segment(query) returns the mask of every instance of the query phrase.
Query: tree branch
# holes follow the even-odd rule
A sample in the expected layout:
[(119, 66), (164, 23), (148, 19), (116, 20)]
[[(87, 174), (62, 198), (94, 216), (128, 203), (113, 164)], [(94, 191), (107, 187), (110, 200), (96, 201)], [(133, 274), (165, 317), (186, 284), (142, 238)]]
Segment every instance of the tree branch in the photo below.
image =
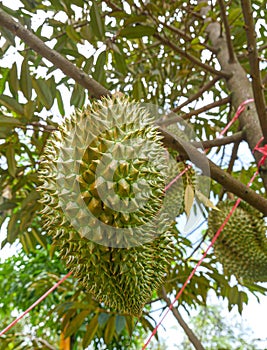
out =
[(201, 96), (202, 96), (202, 94), (210, 89), (217, 81), (221, 79), (221, 77), (217, 76), (216, 77), (206, 84), (196, 93), (187, 99), (185, 102), (178, 106), (173, 109), (172, 108), (172, 112), (176, 113), (177, 112), (183, 108), (185, 106), (194, 101)]
[(212, 148), (213, 147), (217, 147), (228, 144), (233, 143), (240, 143), (242, 140), (244, 136), (244, 131), (240, 131), (232, 135), (221, 138), (211, 140), (201, 141), (200, 142), (196, 141), (191, 142), (191, 145), (197, 148), (200, 147), (206, 149)]
[(160, 128), (159, 129), (163, 137), (163, 142), (166, 147), (172, 148), (178, 151), (185, 159), (189, 159), (197, 166), (203, 171), (203, 175), (209, 176), (216, 181), (226, 188), (226, 190), (233, 193), (254, 207), (267, 216), (267, 199), (261, 196), (234, 178), (229, 174), (223, 170), (206, 157), (206, 155), (200, 152), (193, 146), (190, 143), (180, 139), (175, 138), (166, 131)]
[(225, 104), (230, 102), (231, 100), (231, 96), (227, 96), (226, 98), (216, 101), (207, 105), (196, 110), (192, 110), (191, 112), (184, 114), (181, 116), (170, 118), (162, 119), (157, 121), (158, 126), (159, 125), (163, 125), (165, 126), (178, 122), (180, 119), (181, 118), (185, 120), (189, 119), (193, 116), (199, 115), (199, 114), (211, 109)]
[(230, 64), (235, 62), (235, 58), (234, 51), (233, 47), (232, 42), (229, 24), (228, 25), (228, 20), (226, 14), (226, 9), (225, 2), (222, 0), (218, 0), (218, 4), (219, 2), (221, 16), (224, 24), (225, 32), (226, 39), (229, 57), (229, 62)]
[(241, 4), (244, 18), (245, 22), (245, 26), (247, 39), (247, 43), (248, 55), (250, 66), (250, 72), (252, 79), (252, 86), (255, 103), (262, 131), (264, 138), (265, 143), (267, 144), (267, 113), (264, 94), (263, 89), (263, 85), (261, 79), (261, 75), (259, 67), (259, 60), (256, 40), (255, 25), (254, 26), (253, 12), (250, 0), (241, 0)]
[[(182, 327), (188, 338), (196, 350), (205, 350), (205, 349), (196, 335), (190, 328), (184, 320), (179, 312), (177, 308), (173, 307), (172, 306), (171, 310), (174, 316), (178, 322), (181, 327)], [(166, 291), (164, 287), (162, 287), (162, 298), (166, 303), (169, 306), (167, 307), (171, 307), (171, 302), (166, 293)]]
[(91, 97), (100, 98), (100, 97), (110, 95), (109, 91), (100, 84), (74, 65), (69, 61), (54, 50), (49, 48), (44, 42), (18, 22), (17, 22), (9, 15), (0, 9), (0, 24), (22, 40), (30, 47), (39, 54), (47, 59), (52, 63), (58, 68), (61, 69), (64, 74), (74, 79), (78, 83), (90, 91)]
[[(218, 49), (217, 58), (223, 70), (232, 73), (232, 77), (226, 81), (227, 86), (232, 96), (232, 103), (236, 110), (244, 101), (253, 97), (253, 93), (250, 82), (245, 71), (237, 59), (235, 63), (229, 64), (226, 53), (227, 51), (227, 44), (224, 36), (221, 36), (219, 23), (212, 20), (207, 16), (210, 8), (209, 6), (201, 8), (201, 12), (202, 16), (206, 16), (206, 20), (208, 23), (206, 29), (209, 39), (214, 47)], [(239, 117), (241, 129), (245, 129), (246, 135), (246, 139), (252, 152), (262, 136), (261, 124), (260, 125), (255, 104), (249, 104)], [(267, 188), (267, 174), (261, 173), (261, 175), (266, 190)], [(255, 152), (254, 156), (257, 163), (258, 163), (262, 156), (259, 152)], [(203, 0), (199, 0), (199, 2), (203, 2)]]
[(174, 50), (174, 51), (179, 53), (179, 54), (187, 59), (194, 64), (195, 64), (205, 70), (215, 75), (215, 76), (219, 76), (227, 79), (231, 77), (231, 73), (226, 72), (222, 70), (220, 71), (219, 71), (208, 65), (200, 61), (199, 59), (192, 55), (188, 53), (184, 50), (179, 47), (163, 36), (157, 33), (158, 34), (154, 34), (154, 37), (161, 41), (164, 45), (168, 46)]

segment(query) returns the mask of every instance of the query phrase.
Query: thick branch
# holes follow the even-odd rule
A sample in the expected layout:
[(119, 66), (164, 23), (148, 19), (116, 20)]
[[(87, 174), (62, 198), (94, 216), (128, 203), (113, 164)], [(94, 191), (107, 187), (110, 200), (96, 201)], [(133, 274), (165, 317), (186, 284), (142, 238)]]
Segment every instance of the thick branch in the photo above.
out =
[[(253, 93), (250, 82), (245, 71), (237, 59), (235, 63), (229, 64), (226, 52), (227, 52), (227, 46), (226, 39), (220, 34), (220, 24), (207, 18), (206, 19), (209, 23), (206, 29), (207, 33), (212, 44), (218, 50), (217, 58), (223, 70), (232, 73), (232, 77), (226, 81), (228, 89), (232, 94), (232, 104), (236, 109), (245, 101), (253, 97)], [(257, 112), (255, 104), (249, 104), (239, 117), (240, 125), (243, 130), (245, 127), (246, 139), (251, 150), (252, 151), (262, 136), (262, 132), (258, 117), (257, 116)], [(267, 190), (267, 175), (261, 172), (261, 176), (265, 187)], [(262, 156), (259, 152), (255, 152), (255, 161), (258, 163)], [(209, 6), (205, 8), (202, 8), (201, 13), (206, 16), (209, 10)]]
[(231, 100), (231, 96), (229, 96), (225, 98), (214, 102), (207, 105), (196, 110), (192, 110), (191, 112), (184, 114), (181, 116), (169, 118), (161, 120), (158, 120), (157, 123), (159, 125), (163, 125), (165, 126), (178, 122), (181, 118), (185, 120), (189, 119), (193, 116), (199, 115), (199, 114), (207, 111), (211, 109), (225, 104), (230, 102)]
[(79, 84), (88, 89), (92, 97), (99, 98), (102, 96), (106, 96), (110, 94), (108, 90), (106, 89), (100, 84), (70, 62), (56, 51), (50, 48), (41, 40), (30, 31), (18, 22), (17, 22), (10, 16), (0, 9), (0, 25), (4, 27), (14, 34), (20, 38), (30, 47), (39, 54), (47, 59), (68, 76), (72, 78)]
[(225, 32), (226, 39), (229, 57), (229, 63), (234, 63), (235, 61), (234, 49), (233, 48), (230, 30), (228, 20), (226, 14), (226, 10), (225, 1), (221, 0), (218, 0), (218, 1), (220, 8), (221, 16), (224, 24)]
[(259, 60), (256, 39), (255, 27), (253, 17), (253, 13), (250, 0), (241, 0), (241, 4), (244, 16), (247, 41), (248, 56), (250, 65), (250, 72), (252, 79), (252, 86), (255, 103), (260, 123), (264, 138), (265, 143), (267, 143), (267, 113), (262, 83), (261, 79), (261, 75), (259, 67)]
[(234, 142), (234, 143), (238, 142), (238, 143), (242, 141), (244, 134), (243, 130), (238, 132), (232, 135), (221, 138), (210, 140), (202, 141), (198, 142), (198, 141), (191, 142), (191, 145), (197, 148), (200, 147), (206, 149), (208, 149), (214, 147), (218, 147), (220, 146), (229, 144)]
[[(177, 308), (173, 307), (172, 306), (171, 310), (173, 314), (174, 318), (175, 317), (179, 324), (183, 329), (187, 336), (189, 340), (192, 344), (196, 350), (205, 350), (200, 341), (196, 335), (190, 328), (184, 320), (179, 312)], [(166, 293), (166, 291), (164, 287), (162, 287), (162, 298), (170, 308), (171, 305), (171, 302)]]
[(178, 106), (173, 109), (172, 112), (176, 113), (177, 112), (183, 108), (185, 106), (199, 98), (199, 97), (203, 95), (203, 93), (209, 90), (217, 81), (221, 79), (222, 78), (218, 76), (216, 77), (206, 84), (196, 93), (187, 99), (185, 102)]
[(233, 193), (254, 207), (267, 216), (267, 200), (234, 178), (229, 174), (223, 170), (206, 157), (206, 155), (200, 152), (193, 146), (189, 143), (183, 140), (172, 137), (169, 133), (162, 129), (159, 130), (163, 136), (163, 142), (165, 146), (172, 148), (178, 151), (185, 159), (189, 159), (197, 166), (203, 171), (203, 175), (209, 176), (216, 181), (226, 188), (227, 191)]
[(188, 53), (184, 50), (179, 47), (163, 36), (159, 34), (154, 34), (154, 38), (155, 37), (160, 40), (163, 44), (173, 49), (174, 51), (179, 53), (179, 54), (187, 59), (194, 64), (195, 64), (205, 70), (215, 75), (215, 76), (219, 76), (225, 78), (230, 78), (231, 76), (231, 72), (230, 74), (224, 71), (223, 70), (219, 71), (208, 65), (200, 61), (199, 59), (192, 55)]

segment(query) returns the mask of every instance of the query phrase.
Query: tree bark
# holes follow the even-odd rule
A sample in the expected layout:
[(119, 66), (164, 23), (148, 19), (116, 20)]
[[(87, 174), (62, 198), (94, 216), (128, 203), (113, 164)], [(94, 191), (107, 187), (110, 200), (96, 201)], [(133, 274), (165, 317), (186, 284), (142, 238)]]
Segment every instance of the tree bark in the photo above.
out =
[[(232, 74), (230, 78), (226, 80), (227, 87), (232, 95), (232, 104), (236, 109), (246, 100), (253, 98), (253, 92), (251, 84), (244, 69), (235, 56), (235, 62), (231, 63), (229, 61), (227, 42), (225, 37), (221, 34), (220, 25), (218, 22), (214, 22), (207, 18), (208, 24), (206, 31), (213, 47), (217, 50), (217, 58), (223, 71)], [(253, 152), (254, 148), (263, 135), (255, 104), (253, 103), (247, 105), (246, 109), (244, 111), (239, 117), (241, 128), (245, 130), (245, 137), (252, 152)], [(259, 175), (261, 175), (266, 191), (267, 189), (267, 175), (263, 172)], [(257, 163), (259, 162), (262, 157), (262, 153), (255, 152), (254, 156)], [(206, 7), (201, 10), (201, 15), (206, 15), (210, 7)]]

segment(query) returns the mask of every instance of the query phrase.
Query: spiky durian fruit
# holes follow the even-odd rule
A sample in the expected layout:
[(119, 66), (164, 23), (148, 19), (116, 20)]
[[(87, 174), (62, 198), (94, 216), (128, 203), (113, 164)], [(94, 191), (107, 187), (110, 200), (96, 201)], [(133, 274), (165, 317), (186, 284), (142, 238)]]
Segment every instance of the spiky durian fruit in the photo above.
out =
[(87, 291), (91, 293), (100, 301), (120, 312), (139, 315), (145, 303), (149, 298), (153, 289), (157, 288), (162, 281), (172, 251), (171, 244), (171, 231), (173, 222), (167, 214), (164, 202), (164, 190), (168, 176), (168, 156), (161, 142), (161, 137), (145, 109), (123, 97), (106, 98), (76, 113), (66, 121), (48, 142), (42, 162), (40, 172), (42, 183), (40, 189), (42, 196), (44, 225), (53, 238), (54, 244), (58, 246), (61, 256)]
[(183, 162), (177, 162), (171, 158), (168, 165), (168, 184), (166, 188), (166, 197), (164, 202), (166, 210), (171, 216), (171, 218), (176, 217), (183, 213), (185, 208), (185, 192), (186, 186), (190, 185), (195, 191), (196, 183), (196, 178), (194, 170), (187, 165)]
[[(263, 281), (267, 281), (267, 248), (266, 225), (261, 213), (245, 202), (241, 202), (230, 218), (214, 245), (214, 252), (218, 259), (222, 264), (226, 273), (235, 275), (238, 280), (252, 282)], [(210, 237), (213, 237), (228, 215), (234, 204), (233, 201), (227, 200), (218, 204), (219, 211), (214, 210), (209, 214), (208, 225), (208, 233)]]

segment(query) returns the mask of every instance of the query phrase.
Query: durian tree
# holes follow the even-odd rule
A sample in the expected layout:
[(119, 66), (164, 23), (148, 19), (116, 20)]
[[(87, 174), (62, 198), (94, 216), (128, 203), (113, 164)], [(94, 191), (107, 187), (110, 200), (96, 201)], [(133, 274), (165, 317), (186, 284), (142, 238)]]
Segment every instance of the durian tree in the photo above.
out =
[[(133, 334), (136, 322), (143, 335), (153, 328), (153, 305), (160, 302), (163, 309), (170, 304), (170, 297), (178, 292), (202, 253), (230, 211), (236, 198), (241, 198), (242, 202), (224, 229), (214, 247), (192, 279), (179, 300), (179, 307), (171, 309), (173, 314), (197, 350), (203, 348), (199, 340), (184, 324), (178, 309), (206, 305), (208, 292), (213, 289), (218, 297), (227, 298), (230, 309), (237, 305), (240, 313), (250, 294), (266, 291), (261, 282), (267, 281), (267, 243), (264, 217), (267, 213), (267, 177), (265, 159), (267, 136), (266, 83), (266, 1), (131, 1), (57, 1), (21, 0), (16, 5), (4, 0), (0, 5), (1, 60), (0, 81), (0, 148), (1, 174), (0, 225), (7, 225), (7, 235), (1, 247), (19, 241), (25, 253), (31, 256), (40, 251), (49, 259), (62, 259), (66, 263), (54, 272), (50, 263), (44, 265), (39, 277), (51, 283), (59, 278), (65, 268), (74, 271), (74, 277), (64, 284), (53, 301), (61, 337), (74, 342), (73, 346), (84, 348), (93, 342), (98, 349), (103, 342), (107, 345)], [(185, 234), (178, 217), (193, 215), (198, 202), (209, 225), (197, 237)], [(23, 303), (17, 299), (17, 309), (24, 309), (33, 296), (40, 296), (44, 290), (34, 280), (30, 296), (24, 295)], [(223, 138), (218, 136), (242, 104), (245, 108)], [(166, 190), (166, 185), (181, 171), (183, 177)], [(258, 168), (260, 172), (249, 189), (247, 183)], [(131, 207), (127, 213), (119, 213), (122, 206)], [(106, 166), (99, 172), (100, 158)], [(125, 229), (129, 235), (120, 234)], [(193, 168), (186, 171), (189, 163)]]

